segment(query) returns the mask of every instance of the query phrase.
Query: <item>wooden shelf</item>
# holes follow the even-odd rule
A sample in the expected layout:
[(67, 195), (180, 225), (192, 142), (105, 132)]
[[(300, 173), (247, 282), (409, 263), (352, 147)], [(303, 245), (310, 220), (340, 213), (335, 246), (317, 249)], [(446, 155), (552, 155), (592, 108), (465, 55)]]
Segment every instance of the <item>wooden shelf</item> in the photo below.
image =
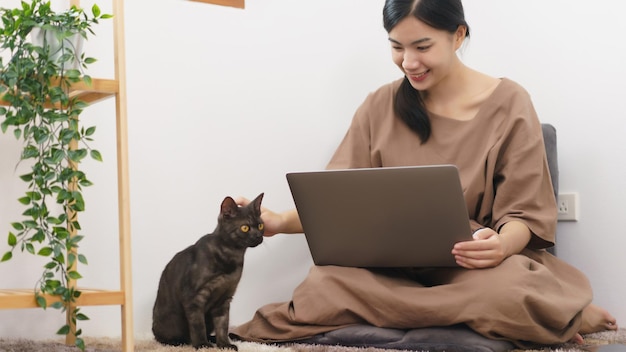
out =
[[(125, 53), (123, 0), (111, 0), (113, 8), (113, 33), (114, 79), (95, 79), (88, 85), (83, 82), (72, 84), (70, 88), (70, 97), (75, 97), (89, 104), (95, 103), (108, 98), (113, 98), (115, 102), (116, 139), (117, 165), (119, 238), (120, 244), (119, 252), (120, 270), (119, 274), (120, 284), (120, 290), (104, 290), (78, 287), (82, 294), (73, 306), (119, 305), (121, 309), (121, 320), (122, 352), (134, 352), (132, 296), (130, 221), (130, 200), (128, 162), (128, 140)], [(0, 309), (10, 309), (37, 308), (33, 289), (0, 289)], [(72, 333), (66, 336), (66, 344), (71, 345), (75, 343), (75, 337)], [(67, 323), (72, 331), (76, 331), (76, 325), (68, 318)], [(80, 6), (80, 0), (70, 0), (70, 5)], [(8, 106), (0, 93), (0, 105)], [(47, 304), (58, 301), (58, 298), (50, 297)]]
[(245, 8), (245, 1), (243, 0), (190, 0), (192, 1), (205, 3), (218, 5), (227, 6), (238, 8), (242, 8), (241, 9)]
[[(113, 305), (120, 305), (124, 304), (124, 291), (116, 291), (85, 288), (78, 288), (82, 292), (76, 303), (77, 306), (90, 306)], [(32, 289), (0, 289), (0, 309), (12, 309), (35, 308), (39, 308), (35, 300), (35, 296)], [(58, 297), (45, 296), (49, 305), (55, 302), (60, 301)]]
[[(114, 79), (92, 79), (91, 85), (89, 85), (81, 81), (71, 85), (69, 94), (70, 98), (77, 98), (88, 104), (92, 104), (114, 96), (119, 92), (119, 81)], [(0, 94), (0, 106), (9, 106), (10, 104), (3, 99), (3, 94)], [(51, 103), (48, 107), (52, 107)]]
[(83, 81), (72, 85), (70, 97), (76, 97), (85, 102), (90, 104), (98, 102), (107, 98), (113, 97), (119, 90), (119, 83), (117, 80), (109, 79), (93, 79), (91, 85), (87, 85)]

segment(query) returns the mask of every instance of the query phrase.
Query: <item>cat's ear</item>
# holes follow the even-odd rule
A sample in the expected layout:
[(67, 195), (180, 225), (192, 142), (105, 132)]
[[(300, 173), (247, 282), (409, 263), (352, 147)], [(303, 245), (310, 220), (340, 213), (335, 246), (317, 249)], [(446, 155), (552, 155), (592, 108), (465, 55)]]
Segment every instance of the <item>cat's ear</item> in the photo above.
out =
[(233, 217), (237, 214), (238, 210), (238, 206), (234, 200), (234, 199), (230, 197), (226, 197), (223, 201), (221, 205), (221, 212), (222, 216), (227, 217)]
[(261, 204), (264, 194), (265, 193), (262, 193), (258, 195), (251, 203), (256, 214), (259, 215), (261, 214)]

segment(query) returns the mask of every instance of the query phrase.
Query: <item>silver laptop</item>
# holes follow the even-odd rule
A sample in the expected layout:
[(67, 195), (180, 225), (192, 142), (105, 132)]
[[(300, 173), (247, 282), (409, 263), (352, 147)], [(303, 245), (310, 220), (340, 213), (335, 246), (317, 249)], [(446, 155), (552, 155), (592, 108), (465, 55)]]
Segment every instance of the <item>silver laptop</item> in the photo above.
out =
[(457, 266), (451, 251), (455, 243), (471, 239), (471, 231), (457, 168), (452, 165), (434, 165), (430, 166), (332, 170), (308, 172), (293, 172), (286, 175), (313, 260), (316, 265), (334, 265), (356, 267), (440, 267)]

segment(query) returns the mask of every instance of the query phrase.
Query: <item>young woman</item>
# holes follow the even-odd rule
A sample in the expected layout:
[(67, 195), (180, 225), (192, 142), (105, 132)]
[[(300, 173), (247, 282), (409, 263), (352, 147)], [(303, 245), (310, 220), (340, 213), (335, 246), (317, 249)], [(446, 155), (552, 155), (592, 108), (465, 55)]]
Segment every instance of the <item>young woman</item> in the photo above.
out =
[[(460, 268), (375, 270), (328, 266), (312, 268), (307, 278), (296, 289), (290, 302), (262, 306), (251, 321), (232, 331), (243, 339), (262, 341), (284, 341), (306, 337), (357, 323), (368, 323), (376, 326), (405, 329), (463, 323), (486, 337), (509, 340), (522, 347), (530, 343), (549, 344), (583, 340), (580, 334), (617, 329), (616, 321), (609, 313), (591, 303), (592, 292), (586, 276), (543, 249), (553, 245), (556, 226), (556, 206), (542, 139), (541, 126), (528, 94), (521, 86), (506, 78), (494, 78), (465, 66), (456, 53), (470, 33), (460, 0), (386, 0), (383, 11), (384, 25), (388, 33), (393, 61), (403, 73), (403, 78), (383, 86), (368, 96), (355, 114), (351, 126), (329, 164), (328, 168), (352, 168), (439, 164), (455, 164), (459, 169), (474, 236), (474, 241), (457, 243), (451, 250)], [(303, 232), (296, 210), (279, 214), (265, 209), (263, 215), (267, 235)]]

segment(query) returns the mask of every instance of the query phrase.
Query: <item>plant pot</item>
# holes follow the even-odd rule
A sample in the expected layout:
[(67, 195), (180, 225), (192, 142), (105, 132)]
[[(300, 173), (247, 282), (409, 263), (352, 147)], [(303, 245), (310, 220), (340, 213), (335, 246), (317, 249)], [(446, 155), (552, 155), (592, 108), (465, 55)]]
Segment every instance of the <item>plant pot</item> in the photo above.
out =
[(34, 27), (31, 31), (30, 35), (32, 44), (41, 47), (46, 50), (51, 61), (55, 63), (64, 71), (71, 69), (80, 69), (80, 64), (79, 59), (82, 54), (84, 39), (79, 33), (60, 39), (58, 31), (50, 29), (43, 29), (39, 27)]

